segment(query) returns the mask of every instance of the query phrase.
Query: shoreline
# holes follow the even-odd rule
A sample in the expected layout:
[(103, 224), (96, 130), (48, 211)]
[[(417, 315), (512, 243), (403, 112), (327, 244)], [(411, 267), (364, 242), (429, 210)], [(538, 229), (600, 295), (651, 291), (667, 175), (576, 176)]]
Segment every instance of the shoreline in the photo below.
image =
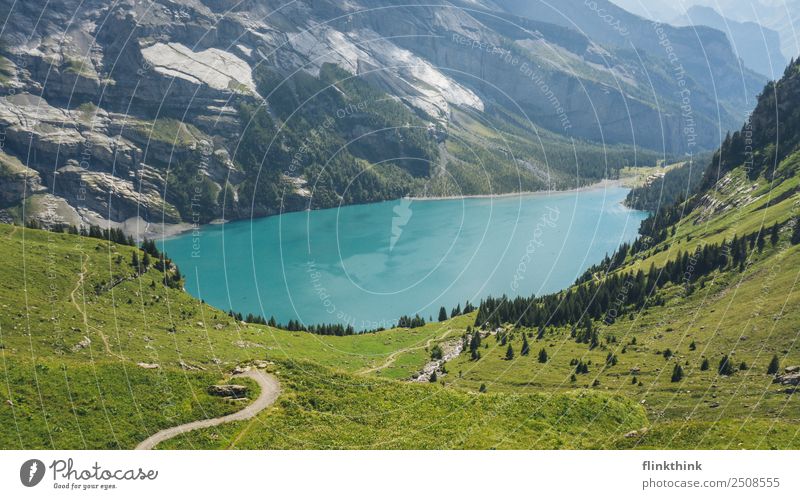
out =
[(446, 200), (469, 199), (484, 199), (539, 196), (574, 193), (584, 192), (606, 188), (623, 187), (623, 179), (618, 179), (614, 180), (610, 179), (606, 179), (584, 186), (561, 190), (548, 190), (526, 191), (491, 194), (476, 194), (445, 196), (407, 196), (398, 199), (408, 199), (414, 201), (435, 201)]
[[(604, 179), (595, 183), (584, 186), (561, 190), (549, 190), (527, 191), (492, 194), (474, 194), (458, 196), (431, 196), (425, 197), (409, 196), (377, 202), (390, 202), (405, 199), (418, 202), (423, 201), (440, 201), (464, 199), (498, 199), (518, 197), (534, 197), (585, 192), (618, 187), (624, 187), (622, 179)], [(152, 235), (151, 239), (158, 239), (165, 240), (180, 236), (191, 231), (200, 229), (205, 226), (224, 225), (234, 222), (249, 221), (303, 211), (318, 211), (320, 210), (305, 210), (289, 211), (261, 217), (253, 217), (236, 220), (224, 220), (216, 219), (207, 224), (195, 225), (189, 223), (167, 224), (160, 224), (146, 223), (147, 227), (144, 232)], [(357, 206), (353, 205), (344, 205), (336, 207)], [(153, 230), (153, 227), (157, 227), (162, 230)], [(325, 209), (336, 209), (334, 208), (321, 208)]]

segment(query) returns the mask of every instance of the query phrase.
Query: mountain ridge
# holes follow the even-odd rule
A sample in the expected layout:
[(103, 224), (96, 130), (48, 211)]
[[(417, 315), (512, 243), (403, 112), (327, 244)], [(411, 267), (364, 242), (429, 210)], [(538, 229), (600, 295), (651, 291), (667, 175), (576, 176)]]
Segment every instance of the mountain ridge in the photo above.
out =
[[(274, 214), (284, 211), (397, 198), (407, 194), (461, 192), (476, 194), (574, 187), (615, 176), (620, 166), (651, 163), (693, 148), (713, 148), (721, 132), (743, 117), (743, 90), (717, 89), (726, 98), (718, 110), (699, 71), (688, 67), (687, 82), (694, 92), (697, 145), (687, 143), (679, 101), (669, 94), (676, 87), (662, 51), (637, 57), (619, 44), (606, 46), (571, 28), (506, 12), (488, 4), (398, 4), (388, 0), (366, 5), (326, 1), (293, 3), (161, 1), (148, 4), (130, 0), (110, 5), (98, 0), (66, 2), (58, 8), (39, 0), (0, 11), (6, 22), (1, 38), (0, 123), (6, 131), (2, 152), (20, 159), (40, 176), (29, 197), (8, 194), (3, 219), (36, 218), (39, 222), (106, 224), (132, 232)], [(730, 67), (730, 47), (711, 36), (708, 48)], [(486, 182), (475, 168), (476, 157), (492, 167)], [(337, 118), (338, 111), (364, 103), (360, 112)], [(396, 158), (412, 155), (417, 157), (414, 168)], [(276, 111), (286, 102), (294, 102), (298, 109)], [(745, 74), (745, 94), (755, 83)], [(351, 193), (346, 178), (359, 179)], [(324, 113), (338, 126), (327, 128)], [(648, 89), (656, 84), (657, 98)]]

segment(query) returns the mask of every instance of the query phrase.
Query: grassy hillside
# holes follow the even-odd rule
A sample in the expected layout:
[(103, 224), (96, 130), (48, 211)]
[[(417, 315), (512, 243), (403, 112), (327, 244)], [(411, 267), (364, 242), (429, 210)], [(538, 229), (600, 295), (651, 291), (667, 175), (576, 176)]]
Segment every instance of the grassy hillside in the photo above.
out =
[[(145, 253), (132, 247), (94, 238), (0, 225), (0, 236), (5, 250), (0, 257), (0, 359), (2, 366), (0, 421), (7, 430), (0, 437), (0, 448), (130, 448), (156, 430), (238, 410), (243, 402), (228, 402), (205, 394), (208, 385), (224, 381), (235, 366), (265, 360), (281, 381), (284, 391), (277, 404), (255, 420), (169, 442), (168, 446), (228, 447), (235, 438), (237, 447), (344, 448), (555, 447), (595, 446), (599, 435), (606, 439), (646, 424), (644, 412), (624, 398), (601, 394), (565, 393), (554, 397), (538, 394), (486, 394), (377, 378), (376, 373), (403, 379), (421, 366), (433, 344), (459, 334), (474, 320), (474, 314), (412, 330), (401, 329), (348, 337), (321, 336), (241, 323), (167, 285), (154, 261), (141, 275), (131, 263), (134, 251), (141, 263)], [(597, 407), (612, 408), (597, 417)]]

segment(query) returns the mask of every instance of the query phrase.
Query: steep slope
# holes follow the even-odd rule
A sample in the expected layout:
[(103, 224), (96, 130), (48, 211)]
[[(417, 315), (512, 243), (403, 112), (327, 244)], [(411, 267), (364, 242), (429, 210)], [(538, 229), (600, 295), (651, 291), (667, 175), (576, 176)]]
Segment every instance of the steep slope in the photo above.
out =
[[(800, 64), (793, 62), (780, 80), (766, 87), (747, 125), (727, 139), (710, 164), (700, 189), (685, 202), (661, 208), (642, 224), (642, 237), (589, 270), (573, 287), (555, 295), (512, 299), (490, 299), (481, 304), (475, 326), (505, 329), (477, 361), (467, 353), (447, 367), (465, 373), (453, 384), (471, 387), (483, 382), (500, 391), (557, 390), (577, 386), (628, 394), (641, 401), (654, 425), (652, 433), (641, 433), (614, 443), (622, 447), (639, 446), (744, 447), (777, 448), (798, 446), (797, 403), (798, 328), (800, 324), (800, 272), (800, 150), (797, 135), (800, 125), (796, 110), (800, 100)], [(509, 345), (514, 351), (547, 352), (539, 363), (532, 356), (506, 361)]]
[[(657, 158), (716, 146), (720, 132), (739, 124), (747, 108), (748, 95), (763, 83), (745, 71), (741, 80), (717, 79), (718, 72), (738, 74), (735, 58), (723, 35), (713, 30), (691, 44), (683, 31), (665, 27), (682, 55), (694, 107), (690, 122), (683, 116), (670, 56), (644, 32), (633, 44), (651, 44), (637, 53), (600, 31), (591, 32), (550, 19), (543, 21), (503, 11), (500, 7), (421, 2), (229, 2), (185, 0), (49, 2), (38, 0), (0, 7), (4, 26), (0, 39), (0, 125), (5, 131), (2, 150), (38, 174), (30, 189), (2, 184), (8, 199), (24, 197), (2, 213), (6, 219), (36, 218), (46, 221), (109, 223), (130, 232), (153, 234), (174, 224), (269, 215), (277, 212), (389, 199), (408, 194), (469, 194), (572, 187), (615, 176), (619, 166), (654, 163)], [(692, 59), (702, 47), (710, 57), (712, 73)]]

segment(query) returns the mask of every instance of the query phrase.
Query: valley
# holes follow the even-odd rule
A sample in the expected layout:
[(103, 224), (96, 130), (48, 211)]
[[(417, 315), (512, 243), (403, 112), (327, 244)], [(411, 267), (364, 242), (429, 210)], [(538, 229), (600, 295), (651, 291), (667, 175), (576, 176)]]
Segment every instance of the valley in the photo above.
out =
[[(396, 2), (167, 0), (107, 2), (66, 0), (58, 6), (36, 0), (0, 8), (0, 165), (0, 406), (0, 449), (799, 449), (800, 439), (800, 61), (793, 59), (775, 82), (746, 68), (723, 31), (650, 22), (604, 2), (564, 1), (557, 12), (548, 2), (507, 0), (401, 4)], [(600, 7), (614, 14), (598, 23)]]

